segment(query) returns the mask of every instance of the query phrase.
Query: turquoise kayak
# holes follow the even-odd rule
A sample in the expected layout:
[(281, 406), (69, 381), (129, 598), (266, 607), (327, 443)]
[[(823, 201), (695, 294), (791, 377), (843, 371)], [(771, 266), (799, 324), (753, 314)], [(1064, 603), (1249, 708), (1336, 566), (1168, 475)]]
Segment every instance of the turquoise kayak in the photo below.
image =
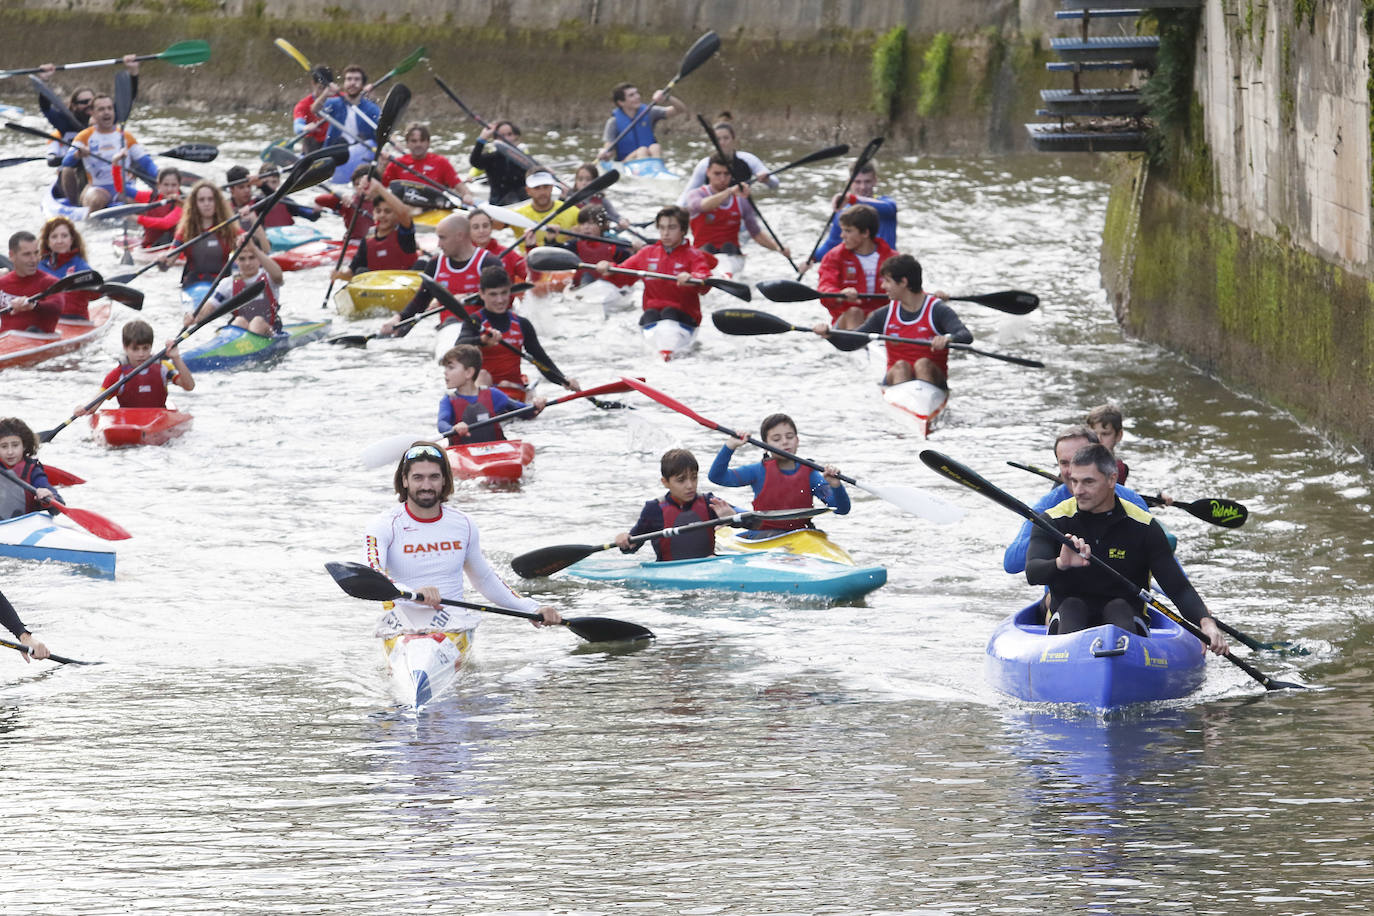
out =
[(306, 224), (293, 224), (289, 225), (267, 227), (266, 232), (271, 250), (275, 252), (288, 250), (315, 241), (328, 239), (328, 235), (312, 225)]
[(289, 350), (325, 336), (329, 329), (330, 321), (321, 321), (286, 324), (279, 333), (271, 337), (265, 337), (234, 326), (224, 326), (204, 345), (183, 354), (186, 363), (192, 372), (243, 368), (272, 362), (280, 358)]
[(745, 592), (763, 592), (841, 600), (857, 599), (886, 584), (887, 573), (884, 567), (857, 567), (808, 556), (769, 551), (722, 555), (697, 559), (665, 562), (641, 561), (628, 556), (602, 555), (585, 559), (568, 567), (567, 574), (584, 579), (617, 582), (636, 587), (688, 590), (705, 589)]
[(1205, 657), (1201, 641), (1164, 615), (1152, 610), (1148, 637), (1106, 625), (1061, 635), (1047, 636), (1040, 601), (1005, 619), (994, 631), (986, 648), (985, 675), (991, 686), (1018, 699), (1033, 702), (1073, 704), (1102, 711), (1132, 704), (1181, 698), (1198, 689), (1204, 681)]

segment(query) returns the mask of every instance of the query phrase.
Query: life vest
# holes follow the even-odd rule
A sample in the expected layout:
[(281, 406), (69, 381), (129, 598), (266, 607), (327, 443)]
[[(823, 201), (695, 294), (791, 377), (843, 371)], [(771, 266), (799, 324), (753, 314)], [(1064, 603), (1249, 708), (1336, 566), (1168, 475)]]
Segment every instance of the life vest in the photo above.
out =
[[(929, 339), (939, 335), (932, 323), (933, 305), (940, 300), (927, 294), (917, 318), (912, 322), (905, 321), (900, 317), (901, 309), (900, 303), (895, 300), (889, 303), (883, 334), (913, 339)], [(947, 373), (948, 348), (937, 350), (923, 344), (902, 344), (886, 341), (887, 368), (891, 369), (898, 361), (906, 361), (914, 365), (917, 360), (924, 358), (931, 360)]]
[[(451, 266), (451, 259), (446, 255), (440, 255), (435, 263), (434, 279), (460, 300), (480, 290), (480, 277), (482, 269), (487, 263), (488, 252), (484, 249), (478, 249), (469, 259), (463, 267), (456, 269)], [(461, 319), (450, 313), (441, 313), (440, 326), (448, 324)], [(479, 304), (474, 306), (463, 306), (469, 315), (475, 315), (482, 308)]]
[[(448, 396), (452, 413), (460, 422), (471, 425), (496, 415), (491, 388), (480, 388), (474, 402), (470, 402), (464, 397), (453, 395)], [(498, 441), (506, 439), (499, 423), (492, 423), (483, 426), (461, 438), (458, 444), (467, 445)]]
[[(41, 507), (34, 496), (6, 479), (0, 479), (0, 520), (38, 511)], [(34, 479), (42, 466), (39, 462), (33, 459), (24, 458), (9, 471), (24, 482), (34, 486)]]
[[(694, 559), (714, 555), (714, 534), (711, 528), (702, 528), (682, 534), (660, 538), (653, 542), (658, 560), (665, 561), (684, 559)], [(692, 503), (685, 507), (680, 507), (666, 496), (659, 500), (665, 529), (707, 520), (713, 516), (705, 497), (699, 494)]]
[[(753, 508), (760, 511), (786, 509), (808, 508), (812, 506), (812, 494), (810, 484), (810, 469), (798, 465), (793, 474), (786, 474), (780, 469), (776, 460), (770, 459), (763, 462), (764, 482), (753, 502)], [(792, 530), (808, 527), (807, 520), (769, 520), (762, 523), (761, 528), (773, 530)]]
[[(275, 293), (274, 285), (263, 270), (253, 280), (260, 276), (265, 280), (263, 291), (258, 297), (234, 310), (234, 315), (250, 320), (254, 317), (262, 317), (274, 330), (280, 326), (278, 314), (279, 306)], [(250, 284), (250, 280), (239, 274), (232, 279), (231, 296), (237, 295)]]
[[(145, 225), (141, 248), (152, 248), (171, 243), (173, 239), (173, 229), (157, 228)], [(181, 205), (176, 199), (168, 199), (145, 211), (141, 216), (151, 218), (167, 216), (180, 209)]]
[(714, 210), (700, 213), (690, 221), (692, 243), (695, 247), (704, 248), (709, 245), (719, 250), (728, 245), (738, 246), (742, 216), (740, 198), (731, 193), (723, 203)]
[(129, 378), (116, 395), (119, 406), (127, 408), (165, 408), (168, 394), (165, 365), (160, 362), (154, 362), (136, 374), (131, 374), (132, 365), (121, 362), (119, 366), (121, 377)]
[(519, 351), (524, 348), (523, 328), (513, 311), (506, 312), (510, 317), (508, 328), (504, 331), (491, 325), (488, 314), (481, 310), (478, 315), (482, 320), (482, 331), (493, 330), (502, 334), (502, 342), (510, 344), (516, 352), (504, 346), (499, 342), (481, 347), (483, 366), (490, 374), (493, 386), (510, 383), (523, 388), (521, 376), (521, 356)]
[[(582, 239), (577, 239), (575, 249), (580, 261), (586, 263), (595, 264), (603, 260), (609, 261), (613, 264), (618, 262), (618, 246), (608, 242), (594, 241)], [(585, 268), (578, 268), (573, 280), (573, 287), (579, 287), (600, 277), (595, 271)]]
[(384, 237), (369, 235), (361, 244), (367, 246), (366, 262), (368, 270), (403, 270), (410, 269), (418, 258), (418, 251), (405, 252), (402, 248), (398, 240), (399, 230), (395, 229)]
[[(621, 137), (615, 146), (614, 157), (617, 161), (621, 161), (636, 150), (657, 143), (651, 120), (651, 115), (646, 113), (625, 136)], [(647, 108), (646, 104), (641, 104), (634, 115), (627, 115), (618, 105), (613, 109), (612, 114), (618, 134), (625, 131), (633, 119)]]
[(228, 258), (229, 252), (224, 249), (220, 234), (217, 230), (210, 235), (196, 242), (185, 251), (185, 263), (181, 283), (183, 289), (197, 282), (212, 280), (217, 276)]

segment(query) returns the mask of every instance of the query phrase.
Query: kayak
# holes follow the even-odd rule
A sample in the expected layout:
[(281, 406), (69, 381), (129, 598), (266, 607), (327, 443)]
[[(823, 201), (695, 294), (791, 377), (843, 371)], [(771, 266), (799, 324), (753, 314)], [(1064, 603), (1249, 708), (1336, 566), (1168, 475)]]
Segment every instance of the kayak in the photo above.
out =
[(728, 279), (738, 279), (744, 272), (746, 261), (746, 256), (742, 254), (717, 253), (713, 255), (717, 261), (717, 267), (712, 272), (713, 276), (722, 277)]
[(147, 248), (141, 245), (141, 233), (136, 236), (130, 236), (127, 240), (121, 235), (115, 236), (112, 243), (115, 251), (121, 258), (127, 252), (135, 264), (145, 265), (154, 262), (174, 247), (173, 243)]
[(533, 444), (519, 440), (502, 440), (469, 445), (452, 445), (445, 448), (455, 476), (460, 479), (484, 478), (490, 480), (509, 481), (522, 479), (524, 467), (532, 462), (535, 450)]
[(76, 222), (84, 220), (89, 214), (89, 208), (71, 203), (67, 199), (55, 197), (50, 184), (40, 200), (40, 207), (45, 219), (49, 219), (61, 216)]
[[(324, 266), (333, 267), (338, 261), (342, 243), (335, 240), (314, 240), (283, 251), (274, 251), (271, 255), (272, 259), (284, 271), (295, 271)], [(344, 259), (346, 264), (357, 250), (357, 240), (349, 242), (349, 249)]]
[(999, 623), (986, 645), (985, 674), (990, 686), (1024, 701), (1074, 704), (1101, 711), (1136, 703), (1176, 699), (1198, 690), (1204, 679), (1205, 657), (1201, 641), (1158, 611), (1150, 611), (1150, 635), (1146, 638), (1108, 624), (1064, 635), (1046, 636), (1042, 603), (1037, 602)]
[(923, 438), (927, 436), (947, 404), (948, 392), (931, 383), (920, 380), (912, 380), (884, 387), (882, 393), (884, 400), (908, 423), (912, 425)]
[(858, 567), (817, 558), (774, 551), (762, 551), (675, 561), (641, 561), (625, 555), (600, 555), (581, 560), (566, 569), (570, 575), (588, 580), (617, 582), (636, 587), (686, 590), (707, 589), (743, 592), (763, 592), (841, 600), (857, 599), (886, 584), (887, 572), (884, 567)]
[(51, 517), (45, 512), (35, 512), (0, 521), (0, 556), (42, 561), (49, 560), (84, 567), (103, 578), (113, 579), (115, 575), (116, 555), (111, 543), (98, 538), (58, 517)]
[(398, 697), (406, 704), (418, 709), (440, 698), (450, 690), (471, 644), (473, 630), (447, 633), (403, 634), (383, 640), (383, 650), (388, 662), (391, 681)]
[(672, 319), (662, 319), (652, 324), (641, 326), (642, 336), (649, 350), (659, 355), (665, 362), (687, 355), (695, 344), (699, 331), (699, 326), (688, 326)]
[(529, 271), (528, 282), (533, 283), (532, 295), (541, 297), (565, 290), (571, 282), (575, 274), (575, 270), (565, 270), (561, 271)]
[(270, 247), (273, 252), (288, 250), (311, 242), (328, 240), (328, 235), (312, 225), (306, 224), (291, 224), (287, 225), (267, 227), (266, 231)]
[(663, 159), (659, 157), (645, 157), (626, 161), (608, 162), (601, 162), (600, 166), (602, 173), (613, 169), (621, 172), (623, 177), (642, 179), (667, 180), (681, 180), (683, 176), (669, 171)]
[(192, 414), (169, 408), (105, 408), (91, 415), (89, 424), (102, 437), (105, 444), (113, 447), (164, 444), (190, 430), (192, 425)]
[(603, 279), (597, 279), (582, 286), (564, 290), (565, 297), (600, 310), (604, 318), (611, 312), (636, 306), (636, 293), (633, 286), (622, 287)]
[(187, 366), (193, 372), (226, 369), (238, 369), (273, 362), (290, 350), (327, 335), (331, 322), (323, 321), (285, 324), (280, 332), (270, 337), (259, 335), (240, 327), (223, 326), (208, 343), (182, 355)]
[(421, 275), (420, 271), (378, 270), (365, 272), (358, 275), (336, 293), (334, 299), (337, 310), (342, 317), (354, 319), (378, 312), (401, 312), (421, 288)]
[(62, 354), (76, 350), (98, 339), (110, 325), (111, 305), (107, 302), (91, 305), (89, 309), (90, 320), (60, 319), (54, 334), (42, 334), (23, 331), (7, 331), (0, 334), (0, 368), (32, 365)]
[(181, 299), (184, 311), (189, 313), (196, 311), (209, 294), (212, 288), (212, 283), (208, 280), (201, 280), (193, 283), (181, 289)]
[(417, 228), (430, 229), (435, 229), (442, 220), (456, 211), (450, 209), (432, 209), (422, 211), (412, 217), (412, 221), (416, 224)]
[(773, 550), (798, 555), (815, 557), (851, 566), (857, 565), (851, 555), (819, 529), (806, 528), (787, 531), (745, 530), (722, 526), (716, 529), (716, 550), (721, 553), (735, 553), (753, 551)]

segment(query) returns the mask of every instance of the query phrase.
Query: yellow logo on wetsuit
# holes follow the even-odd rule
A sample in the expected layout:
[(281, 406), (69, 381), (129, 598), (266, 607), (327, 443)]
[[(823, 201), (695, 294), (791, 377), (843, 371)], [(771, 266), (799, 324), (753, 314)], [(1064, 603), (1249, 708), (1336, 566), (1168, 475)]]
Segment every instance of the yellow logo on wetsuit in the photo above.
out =
[(1126, 558), (1126, 549), (1114, 547), (1109, 549), (1107, 558), (1120, 560)]

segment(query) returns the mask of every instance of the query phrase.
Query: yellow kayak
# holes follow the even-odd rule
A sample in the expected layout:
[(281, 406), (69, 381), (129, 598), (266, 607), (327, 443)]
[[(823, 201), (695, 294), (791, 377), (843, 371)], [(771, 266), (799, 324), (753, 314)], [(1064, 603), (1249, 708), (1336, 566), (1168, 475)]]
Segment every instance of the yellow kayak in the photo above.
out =
[(401, 312), (420, 289), (422, 275), (417, 271), (377, 270), (359, 274), (336, 293), (334, 298), (337, 310), (342, 317), (352, 319), (379, 312)]
[(413, 222), (419, 227), (434, 229), (440, 221), (456, 212), (455, 210), (449, 209), (432, 209), (423, 211), (413, 216)]
[(857, 565), (851, 555), (843, 548), (829, 539), (825, 532), (815, 529), (803, 529), (776, 532), (767, 536), (758, 536), (759, 532), (751, 532), (756, 537), (744, 537), (745, 531), (721, 526), (716, 532), (716, 548), (719, 553), (740, 553), (750, 551), (774, 550), (799, 555), (809, 556), (853, 566)]

